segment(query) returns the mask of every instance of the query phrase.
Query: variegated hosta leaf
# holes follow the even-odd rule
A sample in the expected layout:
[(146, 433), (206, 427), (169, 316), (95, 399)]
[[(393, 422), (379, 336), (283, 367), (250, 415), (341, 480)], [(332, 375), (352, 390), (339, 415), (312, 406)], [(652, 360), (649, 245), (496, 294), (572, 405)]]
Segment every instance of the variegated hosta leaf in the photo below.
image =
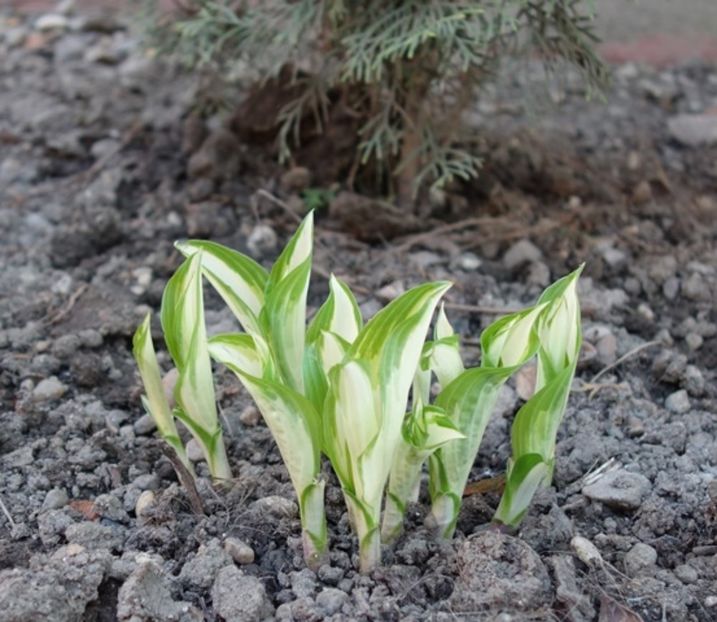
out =
[(535, 325), (546, 306), (545, 304), (539, 304), (535, 306), (499, 319), (489, 326), (481, 335), (482, 358), (481, 367), (511, 367), (526, 361), (534, 355), (538, 346), (538, 341), (535, 332)]
[(542, 456), (535, 454), (525, 454), (519, 458), (517, 462), (509, 467), (506, 478), (506, 485), (498, 508), (493, 519), (505, 525), (517, 527), (525, 515), (538, 488), (548, 485), (552, 476), (552, 467), (543, 460)]
[(147, 314), (143, 322), (138, 328), (133, 337), (133, 354), (138, 366), (147, 397), (142, 396), (142, 401), (146, 411), (153, 419), (161, 435), (169, 445), (173, 447), (178, 456), (187, 467), (191, 466), (186, 456), (186, 452), (180, 438), (163, 388), (160, 369), (152, 341), (150, 327), (151, 315)]
[(327, 331), (321, 331), (317, 338), (306, 346), (304, 357), (303, 371), (304, 375), (304, 392), (320, 413), (324, 410), (324, 403), (328, 389), (328, 377), (332, 369), (343, 361), (350, 344), (335, 334)]
[(306, 303), (311, 267), (310, 257), (294, 269), (278, 282), (273, 284), (268, 288), (265, 305), (260, 320), (281, 374), (288, 386), (300, 393), (304, 393), (303, 365), (305, 342)]
[(332, 274), (329, 282), (330, 292), (326, 301), (320, 308), (310, 323), (306, 335), (307, 343), (311, 344), (319, 337), (322, 331), (328, 331), (338, 336), (346, 342), (351, 343), (356, 339), (363, 325), (358, 305), (352, 293), (347, 285)]
[(262, 375), (266, 369), (254, 338), (247, 335), (221, 335), (210, 339), (210, 352), (214, 358), (234, 372), (252, 397), (263, 416), (276, 442), (299, 497), (307, 486), (315, 482), (319, 472), (319, 451), (321, 443), (321, 434), (319, 416), (311, 403), (305, 398), (280, 382), (263, 379)]
[(167, 346), (178, 370), (179, 376), (175, 389), (175, 397), (179, 406), (194, 422), (209, 433), (213, 433), (218, 426), (210, 358), (208, 351), (204, 315), (201, 276), (201, 267), (202, 253), (196, 253), (184, 262), (166, 285), (162, 302), (161, 319)]
[(313, 212), (310, 212), (304, 219), (297, 230), (287, 244), (273, 266), (266, 287), (269, 292), (275, 285), (284, 279), (292, 272), (308, 260), (310, 265), (313, 251)]
[(163, 293), (160, 317), (166, 344), (171, 356), (180, 372), (186, 365), (195, 329), (199, 324), (204, 325), (204, 317), (202, 287), (200, 275), (201, 263), (201, 252), (197, 252), (182, 263), (168, 282)]
[(213, 336), (209, 340), (209, 352), (212, 358), (237, 372), (265, 379), (273, 379), (273, 364), (267, 345), (261, 337), (240, 333), (228, 333)]
[(581, 344), (580, 308), (576, 292), (576, 284), (583, 266), (558, 281), (546, 290), (540, 299), (545, 308), (537, 322), (536, 332), (539, 342), (537, 391), (519, 411), (514, 421), (511, 433), (512, 454), (511, 465), (507, 474), (506, 489), (494, 520), (516, 526), (524, 515), (536, 490), (550, 482), (554, 462), (556, 435), (565, 410)]
[(464, 439), (465, 435), (458, 429), (452, 419), (448, 417), (443, 409), (436, 406), (423, 406), (418, 404), (416, 408), (408, 415), (403, 427), (403, 439), (425, 457), (440, 447), (454, 440)]
[(267, 271), (254, 260), (243, 254), (213, 242), (197, 240), (175, 242), (176, 248), (186, 256), (190, 257), (197, 253), (202, 252), (202, 270), (204, 275), (221, 296), (237, 318), (244, 330), (256, 335), (260, 330), (258, 318), (264, 303), (264, 292), (268, 277)]
[(305, 342), (306, 302), (312, 262), (313, 213), (309, 213), (284, 249), (272, 268), (266, 287), (265, 305), (261, 314), (260, 323), (283, 378), (288, 385), (300, 394), (304, 393), (303, 367)]
[(434, 500), (440, 495), (453, 494), (460, 499), (480, 444), (486, 426), (492, 413), (501, 386), (517, 368), (475, 368), (467, 370), (440, 392), (435, 404), (442, 409), (457, 429), (466, 436), (439, 449), (431, 456), (431, 474), (430, 487), (431, 495)]
[(575, 368), (572, 365), (564, 368), (560, 374), (554, 377), (552, 381), (537, 392), (519, 410), (514, 420), (511, 432), (511, 440), (514, 458), (529, 454), (537, 454), (542, 456), (546, 462), (553, 458), (557, 432), (566, 407)]
[(580, 308), (577, 292), (577, 282), (583, 268), (583, 265), (572, 273), (562, 278), (545, 291), (539, 301), (548, 305), (536, 325), (537, 336), (540, 343), (536, 389), (538, 390), (548, 383), (566, 367), (572, 365), (578, 358), (582, 340)]
[(231, 473), (227, 461), (217, 416), (211, 365), (208, 349), (204, 315), (201, 276), (202, 252), (194, 254), (182, 264), (166, 286), (162, 302), (161, 318), (166, 342), (179, 373), (179, 377), (174, 391), (177, 407), (175, 414), (190, 430), (202, 448), (213, 476), (224, 479), (231, 478)]

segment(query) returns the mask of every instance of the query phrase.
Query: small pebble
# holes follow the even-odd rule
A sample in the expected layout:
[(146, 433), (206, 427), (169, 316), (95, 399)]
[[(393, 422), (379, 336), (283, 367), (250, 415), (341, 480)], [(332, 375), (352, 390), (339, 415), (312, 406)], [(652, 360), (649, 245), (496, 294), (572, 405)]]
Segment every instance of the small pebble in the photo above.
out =
[(255, 558), (255, 552), (250, 546), (238, 538), (232, 537), (228, 537), (224, 543), (224, 549), (232, 558), (235, 562), (241, 565), (245, 565), (253, 563)]
[(683, 564), (678, 566), (674, 570), (674, 574), (684, 583), (691, 584), (697, 582), (699, 577), (697, 570), (689, 564)]
[(188, 459), (192, 462), (198, 462), (204, 460), (204, 454), (201, 445), (193, 438), (189, 440), (186, 446), (186, 450)]
[(571, 547), (580, 560), (587, 565), (591, 565), (594, 563), (602, 563), (602, 557), (596, 546), (586, 538), (579, 536), (575, 536), (570, 540)]
[(147, 435), (152, 433), (156, 428), (156, 424), (153, 418), (149, 414), (145, 414), (136, 421), (133, 426), (134, 432), (138, 435)]
[(239, 416), (239, 421), (244, 425), (248, 427), (253, 427), (257, 425), (261, 419), (261, 415), (258, 409), (254, 405), (250, 405), (243, 409)]
[(643, 570), (654, 566), (657, 560), (657, 551), (652, 547), (643, 543), (637, 543), (626, 554), (624, 559), (625, 569), (629, 577), (633, 577)]
[(457, 264), (462, 270), (469, 272), (478, 270), (482, 264), (480, 259), (475, 253), (467, 252), (462, 254), (458, 257)]
[(274, 252), (278, 244), (278, 238), (274, 229), (267, 225), (259, 224), (252, 231), (248, 237), (247, 242), (247, 246), (250, 252), (254, 255), (261, 255)]
[(144, 490), (139, 496), (135, 505), (135, 515), (139, 518), (145, 517), (149, 510), (155, 503), (155, 494), (150, 490)]
[(68, 24), (68, 19), (64, 15), (58, 14), (45, 14), (40, 16), (35, 23), (36, 28), (41, 31), (58, 30), (64, 30)]
[(59, 509), (67, 505), (69, 499), (66, 490), (63, 488), (54, 488), (48, 492), (43, 502), (42, 507), (43, 510), (50, 510)]
[(677, 414), (684, 414), (690, 410), (690, 400), (685, 389), (676, 391), (668, 396), (665, 401), (665, 407), (670, 411)]
[(31, 398), (33, 402), (38, 403), (56, 400), (62, 397), (67, 390), (67, 386), (61, 382), (54, 375), (39, 382), (32, 392)]

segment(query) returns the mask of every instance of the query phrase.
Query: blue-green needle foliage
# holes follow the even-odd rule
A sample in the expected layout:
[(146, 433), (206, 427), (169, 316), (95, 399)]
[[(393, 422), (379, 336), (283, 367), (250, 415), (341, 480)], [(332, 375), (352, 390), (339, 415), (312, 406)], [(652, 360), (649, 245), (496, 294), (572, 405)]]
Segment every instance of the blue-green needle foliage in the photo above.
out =
[(480, 162), (475, 154), (460, 144), (461, 133), (458, 119), (500, 59), (516, 53), (529, 54), (537, 50), (548, 66), (567, 60), (580, 70), (590, 86), (601, 86), (606, 80), (606, 69), (591, 49), (595, 39), (592, 29), (593, 3), (589, 0), (278, 0), (263, 2), (237, 2), (233, 0), (201, 0), (192, 10), (159, 28), (166, 46), (190, 66), (212, 65), (227, 75), (235, 74), (238, 65), (251, 67), (259, 80), (290, 74), (298, 95), (278, 112), (280, 155), (285, 159), (299, 139), (301, 124), (310, 122), (320, 131), (330, 122), (328, 111), (334, 94), (363, 124), (356, 138), (358, 164), (371, 164), (396, 180), (397, 193), (413, 192), (424, 182), (435, 184), (475, 176)]

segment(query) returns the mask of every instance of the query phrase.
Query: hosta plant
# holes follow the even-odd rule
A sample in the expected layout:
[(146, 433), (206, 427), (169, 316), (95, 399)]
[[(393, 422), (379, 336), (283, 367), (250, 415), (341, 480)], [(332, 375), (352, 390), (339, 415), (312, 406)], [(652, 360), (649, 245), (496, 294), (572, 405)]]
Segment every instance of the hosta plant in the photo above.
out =
[[(341, 485), (350, 523), (358, 537), (360, 569), (366, 572), (380, 562), (381, 544), (400, 534), (406, 505), (417, 498), (423, 466), (428, 459), (433, 521), (441, 536), (450, 536), (455, 528), (463, 490), (501, 385), (533, 356), (538, 355), (538, 390), (517, 415), (513, 431), (513, 457), (508, 467), (507, 486), (495, 520), (513, 526), (520, 521), (536, 489), (550, 480), (554, 458), (556, 430), (564, 410), (580, 343), (579, 309), (574, 289), (579, 270), (549, 287), (535, 306), (496, 321), (482, 335), (483, 360), (478, 368), (465, 369), (460, 356), (458, 339), (441, 308), (430, 341), (425, 341), (435, 310), (450, 284), (442, 281), (421, 284), (399, 296), (364, 325), (355, 296), (344, 282), (331, 275), (327, 299), (307, 325), (307, 297), (312, 260), (313, 214), (307, 215), (269, 272), (245, 255), (212, 242), (194, 240), (176, 243), (185, 260), (164, 290), (161, 317), (167, 347), (180, 375), (174, 393), (177, 406), (171, 411), (165, 396), (146, 318), (135, 337), (135, 353), (147, 394), (145, 403), (163, 437), (191, 470), (175, 424), (177, 418), (198, 440), (214, 477), (230, 477), (214, 403), (210, 357), (233, 372), (255, 401), (278, 446), (298, 498), (305, 559), (314, 568), (324, 561), (328, 545), (321, 457), (327, 457)], [(242, 330), (210, 336), (206, 335), (202, 293), (202, 278), (216, 290), (234, 314)], [(431, 382), (435, 376), (441, 389), (432, 402)]]

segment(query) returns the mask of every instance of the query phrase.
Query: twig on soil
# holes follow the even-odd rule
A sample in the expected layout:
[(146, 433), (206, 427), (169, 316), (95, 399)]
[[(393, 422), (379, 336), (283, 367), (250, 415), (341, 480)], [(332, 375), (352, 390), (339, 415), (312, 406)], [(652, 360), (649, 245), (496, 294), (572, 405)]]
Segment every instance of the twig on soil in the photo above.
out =
[(446, 302), (445, 304), (445, 308), (461, 312), (494, 315), (501, 315), (514, 313), (518, 311), (518, 309), (510, 307), (496, 307)]
[(73, 293), (68, 300), (66, 306), (47, 318), (48, 324), (53, 325), (58, 323), (68, 315), (75, 305), (78, 299), (82, 296), (89, 286), (87, 283), (83, 283)]
[(642, 344), (629, 351), (612, 363), (601, 370), (587, 383), (592, 385), (596, 383), (596, 381), (606, 373), (641, 351), (655, 345), (659, 345), (663, 342), (659, 340), (654, 340)]
[(398, 253), (402, 253), (407, 251), (417, 244), (427, 241), (434, 237), (467, 228), (485, 225), (494, 225), (498, 219), (491, 217), (474, 217), (437, 227), (429, 231), (411, 236), (392, 250)]
[(0, 498), (0, 508), (7, 519), (12, 529), (15, 529), (16, 525), (9, 511), (1, 497)]
[[(288, 204), (266, 190), (264, 189), (258, 189), (255, 194), (265, 198), (282, 209), (298, 223), (302, 221), (301, 216)], [(254, 209), (256, 215), (258, 213), (258, 209)]]
[(178, 457), (172, 448), (166, 445), (162, 444), (162, 450), (164, 454), (171, 462), (181, 484), (187, 493), (192, 511), (198, 515), (204, 515), (205, 511), (193, 477)]

